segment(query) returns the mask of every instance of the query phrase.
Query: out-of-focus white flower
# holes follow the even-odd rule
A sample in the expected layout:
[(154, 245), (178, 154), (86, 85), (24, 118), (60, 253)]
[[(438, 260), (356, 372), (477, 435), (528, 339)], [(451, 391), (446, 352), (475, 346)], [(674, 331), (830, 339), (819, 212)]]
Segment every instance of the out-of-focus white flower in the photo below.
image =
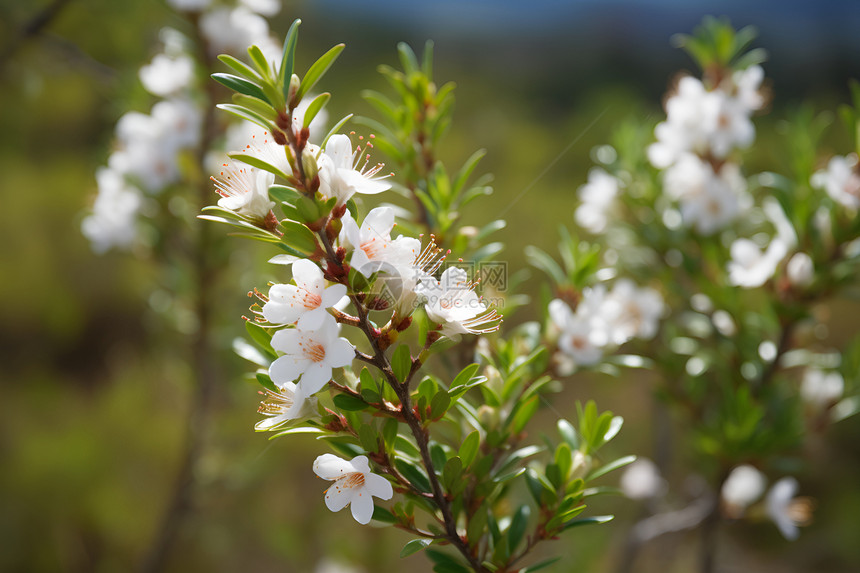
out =
[(748, 67), (744, 70), (736, 71), (732, 76), (735, 92), (735, 100), (749, 112), (755, 111), (761, 109), (764, 104), (764, 98), (761, 92), (761, 87), (764, 77), (764, 69), (760, 66), (757, 65)]
[(382, 169), (383, 164), (379, 163), (369, 167), (369, 155), (363, 155), (364, 150), (360, 147), (353, 150), (351, 142), (347, 135), (337, 134), (328, 139), (324, 153), (329, 159), (320, 165), (320, 192), (327, 197), (337, 197), (339, 206), (345, 203), (355, 194), (377, 194), (391, 188), (391, 184), (375, 176)]
[(388, 270), (388, 267), (410, 267), (421, 252), (421, 244), (417, 239), (401, 236), (392, 240), (390, 236), (395, 224), (394, 210), (389, 207), (378, 207), (368, 213), (360, 227), (348, 212), (344, 215), (342, 231), (340, 236), (341, 244), (354, 248), (349, 264), (367, 278), (375, 272)]
[(754, 288), (762, 286), (769, 279), (773, 276), (779, 264), (787, 254), (788, 248), (786, 243), (779, 237), (772, 239), (766, 250), (762, 251), (754, 241), (743, 238), (735, 240), (730, 247), (730, 253), (732, 258), (727, 267), (730, 284), (747, 288)]
[(82, 232), (90, 240), (93, 250), (100, 254), (113, 247), (126, 248), (132, 245), (136, 237), (135, 221), (141, 205), (141, 197), (135, 189), (127, 184), (121, 174), (107, 168), (100, 168), (96, 173), (98, 193), (93, 206), (93, 213), (82, 220)]
[(746, 188), (746, 184), (737, 166), (731, 163), (722, 164), (719, 173), (715, 173), (711, 165), (692, 154), (684, 154), (675, 164), (664, 172), (664, 190), (667, 196), (679, 202), (683, 223), (689, 227), (693, 227), (702, 234), (709, 235), (723, 228), (736, 218), (743, 208), (743, 201)]
[(185, 54), (172, 57), (165, 54), (157, 54), (149, 64), (142, 67), (139, 71), (139, 77), (145, 89), (152, 94), (162, 97), (177, 93), (189, 87), (193, 78), (194, 68), (193, 60)]
[(267, 21), (262, 17), (243, 6), (233, 8), (223, 7), (204, 13), (200, 19), (200, 27), (211, 55), (215, 56), (222, 53), (244, 54), (249, 46), (261, 43), (269, 37), (269, 27)]
[(826, 169), (816, 172), (811, 179), (811, 185), (816, 188), (825, 190), (834, 201), (852, 209), (860, 208), (860, 174), (858, 174), (858, 157), (854, 153), (847, 156), (835, 156), (831, 158)]
[(804, 374), (800, 390), (802, 400), (819, 411), (833, 406), (842, 398), (844, 391), (844, 381), (842, 376), (837, 371), (827, 372), (814, 368), (807, 368)]
[(179, 11), (197, 12), (205, 10), (212, 4), (212, 0), (167, 0), (170, 6)]
[(325, 504), (331, 511), (338, 512), (349, 504), (353, 518), (362, 525), (370, 522), (374, 511), (372, 496), (385, 500), (391, 499), (393, 495), (392, 485), (384, 478), (371, 472), (367, 456), (361, 455), (348, 461), (331, 454), (323, 454), (314, 461), (313, 470), (318, 477), (335, 482), (325, 491)]
[(264, 399), (257, 411), (268, 417), (256, 423), (254, 428), (258, 431), (265, 431), (274, 430), (293, 420), (309, 416), (315, 406), (316, 398), (306, 398), (293, 382), (285, 382), (277, 392), (267, 389), (264, 395)]
[(605, 299), (601, 313), (605, 315), (605, 319), (609, 326), (609, 339), (614, 344), (619, 345), (635, 337), (647, 340), (653, 338), (659, 326), (659, 319), (665, 309), (662, 298), (658, 292), (650, 288), (638, 288), (630, 279), (620, 279), (615, 284)]
[(313, 573), (364, 573), (363, 569), (344, 563), (327, 558), (323, 558), (317, 565)]
[(581, 227), (595, 234), (603, 232), (608, 222), (608, 217), (615, 199), (620, 189), (621, 183), (618, 179), (600, 168), (592, 168), (588, 175), (588, 182), (579, 188), (578, 193), (582, 202), (576, 210), (575, 219)]
[(623, 492), (628, 498), (639, 500), (652, 498), (660, 494), (664, 491), (666, 486), (665, 481), (661, 476), (657, 467), (650, 459), (644, 458), (639, 458), (626, 468), (620, 479), (620, 487)]
[(740, 465), (733, 469), (723, 484), (721, 494), (723, 500), (735, 514), (742, 514), (743, 510), (761, 497), (766, 487), (766, 478), (759, 470), (749, 465)]
[[(575, 314), (566, 303), (559, 299), (555, 299), (549, 303), (549, 315), (551, 320), (560, 330), (558, 342), (559, 350), (572, 359), (575, 365), (588, 366), (596, 364), (603, 356), (604, 348), (610, 339), (605, 333), (605, 323), (600, 323), (594, 319), (599, 315), (600, 309), (593, 312), (593, 302), (595, 298), (602, 300), (603, 289), (586, 288), (583, 292), (583, 298), (580, 303)], [(596, 298), (591, 294), (597, 294)]]
[(443, 272), (438, 282), (431, 276), (424, 277), (416, 287), (416, 292), (424, 300), (426, 312), (431, 321), (441, 324), (441, 333), (450, 338), (456, 338), (465, 333), (483, 334), (495, 331), (500, 327), (501, 319), (494, 309), (489, 309), (475, 292), (473, 284), (469, 282), (466, 271), (457, 267), (450, 267)]
[(705, 128), (707, 134), (709, 150), (714, 157), (721, 159), (725, 158), (735, 148), (743, 149), (749, 147), (755, 139), (755, 129), (749, 117), (749, 110), (735, 99), (727, 96), (720, 90), (714, 90), (711, 94), (712, 99), (709, 103), (715, 108), (706, 118), (707, 123)]
[(808, 286), (814, 281), (814, 264), (812, 258), (807, 254), (803, 252), (797, 252), (789, 260), (786, 267), (786, 272), (789, 280), (792, 285), (803, 288)]
[(730, 314), (724, 310), (720, 309), (714, 312), (712, 316), (712, 322), (719, 333), (727, 337), (731, 337), (735, 335), (737, 331), (736, 323)]
[(776, 525), (784, 537), (789, 540), (795, 540), (799, 535), (798, 526), (805, 526), (811, 521), (812, 503), (809, 498), (796, 498), (795, 495), (798, 489), (798, 482), (793, 478), (787, 477), (779, 480), (774, 484), (766, 496), (765, 505), (767, 514)]
[(239, 165), (228, 159), (218, 176), (212, 176), (211, 179), (215, 184), (217, 192), (223, 197), (217, 202), (220, 207), (228, 209), (257, 222), (264, 221), (275, 204), (270, 198), (268, 193), (269, 187), (274, 183), (274, 175), (247, 165)]
[(252, 11), (263, 16), (273, 16), (281, 10), (281, 4), (280, 0), (240, 0), (240, 4)]
[(300, 330), (314, 330), (320, 326), (327, 315), (327, 309), (338, 303), (347, 293), (345, 285), (335, 284), (328, 286), (321, 270), (315, 263), (306, 259), (299, 259), (292, 264), (294, 284), (274, 284), (269, 291), (269, 300), (262, 306), (262, 312), (265, 319), (274, 324), (295, 324)]
[(316, 331), (307, 331), (291, 328), (276, 331), (270, 342), (274, 350), (285, 353), (270, 364), (269, 374), (273, 382), (280, 387), (301, 377), (298, 386), (303, 395), (310, 396), (319, 391), (332, 378), (332, 369), (349, 366), (355, 356), (353, 347), (346, 339), (338, 337), (338, 326), (332, 316), (326, 316), (321, 326)]
[(647, 152), (650, 162), (659, 169), (664, 169), (675, 163), (683, 154), (691, 152), (705, 155), (708, 150), (708, 134), (704, 128), (710, 123), (707, 117), (715, 115), (716, 107), (713, 94), (707, 91), (701, 81), (695, 78), (686, 76), (679, 81), (677, 92), (666, 101), (667, 120), (656, 125), (655, 132), (657, 142), (649, 146)]
[(156, 124), (160, 136), (161, 144), (172, 150), (195, 147), (201, 140), (201, 129), (203, 117), (200, 108), (189, 100), (182, 98), (173, 98), (160, 101), (153, 106), (151, 115)]

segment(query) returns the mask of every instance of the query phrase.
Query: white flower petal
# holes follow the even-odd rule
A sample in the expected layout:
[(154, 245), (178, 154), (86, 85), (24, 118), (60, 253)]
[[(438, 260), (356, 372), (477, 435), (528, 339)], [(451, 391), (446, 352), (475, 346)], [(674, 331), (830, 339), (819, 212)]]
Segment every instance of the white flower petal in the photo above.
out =
[(308, 396), (315, 394), (322, 389), (331, 378), (331, 367), (322, 362), (317, 363), (311, 363), (304, 372), (299, 383), (303, 393)]
[(383, 477), (372, 473), (365, 474), (365, 490), (371, 495), (387, 501), (393, 497), (393, 489), (391, 483)]
[(346, 367), (350, 365), (355, 357), (354, 347), (345, 339), (339, 338), (328, 347), (326, 357), (326, 363), (332, 368)]
[(350, 462), (332, 454), (327, 453), (321, 455), (316, 458), (313, 464), (313, 471), (320, 478), (328, 480), (335, 480), (339, 479), (347, 474), (355, 471), (354, 465)]
[(269, 367), (269, 376), (275, 384), (280, 386), (288, 382), (294, 381), (301, 375), (309, 361), (295, 358), (289, 355), (278, 357)]
[(338, 512), (352, 501), (353, 494), (352, 490), (340, 487), (339, 482), (335, 482), (325, 491), (325, 503), (328, 509), (334, 512)]
[(359, 488), (352, 496), (350, 507), (352, 515), (358, 523), (364, 525), (370, 522), (374, 511), (374, 505), (371, 496), (366, 490), (366, 488)]

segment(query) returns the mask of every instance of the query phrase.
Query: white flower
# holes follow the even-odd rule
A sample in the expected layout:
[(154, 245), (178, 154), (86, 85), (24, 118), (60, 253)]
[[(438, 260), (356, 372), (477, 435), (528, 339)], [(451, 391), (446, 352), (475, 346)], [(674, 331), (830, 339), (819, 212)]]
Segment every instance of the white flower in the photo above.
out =
[(240, 0), (241, 4), (250, 10), (258, 14), (265, 16), (273, 16), (281, 10), (281, 4), (280, 0)]
[(723, 484), (721, 491), (722, 500), (736, 513), (741, 513), (747, 507), (759, 499), (766, 489), (766, 478), (759, 470), (749, 465), (740, 465), (733, 469)]
[(197, 146), (201, 139), (201, 130), (203, 118), (200, 108), (189, 100), (181, 98), (174, 98), (160, 101), (154, 105), (151, 111), (151, 115), (156, 124), (163, 145), (173, 150), (184, 148), (191, 148)]
[(798, 482), (793, 478), (788, 477), (778, 480), (767, 494), (765, 502), (767, 514), (776, 525), (784, 537), (789, 540), (795, 540), (799, 535), (798, 526), (806, 525), (811, 521), (812, 503), (808, 498), (794, 498), (798, 488)]
[(338, 326), (334, 318), (327, 315), (318, 329), (314, 331), (305, 331), (293, 328), (279, 330), (273, 335), (271, 343), (273, 350), (285, 353), (272, 363), (269, 369), (270, 377), (275, 384), (282, 388), (286, 382), (294, 381), (301, 376), (298, 385), (303, 395), (310, 396), (319, 391), (332, 378), (332, 369), (350, 365), (355, 355), (352, 345), (345, 338), (338, 338)]
[(375, 272), (383, 271), (392, 267), (410, 267), (421, 252), (420, 240), (402, 236), (393, 240), (389, 237), (395, 225), (393, 208), (387, 207), (378, 207), (368, 213), (360, 227), (348, 212), (344, 215), (341, 236), (341, 243), (354, 249), (349, 263), (355, 270), (368, 277)]
[(807, 254), (803, 252), (798, 252), (793, 255), (786, 265), (786, 273), (791, 284), (801, 288), (809, 286), (814, 281), (814, 264), (812, 258)]
[(860, 208), (860, 175), (857, 170), (858, 158), (854, 153), (847, 156), (834, 156), (829, 162), (826, 170), (816, 172), (811, 179), (811, 185), (816, 188), (824, 189), (834, 201), (852, 209)]
[(169, 5), (170, 5), (175, 9), (179, 11), (202, 11), (210, 6), (213, 0), (167, 0)]
[(361, 524), (370, 523), (374, 510), (373, 496), (385, 500), (392, 499), (393, 489), (390, 483), (384, 478), (371, 472), (367, 456), (361, 455), (348, 461), (331, 454), (323, 454), (314, 460), (313, 469), (317, 476), (335, 482), (325, 491), (325, 504), (331, 511), (337, 512), (350, 504), (353, 517)]
[(764, 104), (764, 99), (760, 90), (762, 82), (764, 78), (764, 70), (760, 66), (756, 65), (748, 67), (744, 70), (737, 71), (733, 74), (732, 79), (735, 91), (735, 98), (738, 103), (749, 112), (761, 109)]
[(351, 141), (347, 135), (337, 134), (331, 137), (327, 143), (325, 150), (325, 154), (329, 161), (320, 162), (320, 192), (327, 197), (338, 197), (338, 204), (345, 204), (355, 193), (364, 194), (377, 194), (390, 188), (391, 184), (374, 177), (384, 166), (380, 163), (368, 168), (369, 155), (363, 156), (363, 150), (359, 147), (353, 151)]
[(588, 366), (596, 364), (603, 356), (603, 344), (599, 345), (594, 342), (594, 338), (601, 338), (604, 343), (609, 341), (607, 336), (596, 337), (592, 322), (586, 312), (581, 312), (579, 308), (584, 308), (582, 304), (578, 307), (576, 315), (565, 302), (559, 299), (555, 299), (549, 303), (549, 315), (552, 321), (560, 330), (560, 334), (558, 342), (559, 350), (572, 359), (576, 365)]
[(730, 163), (723, 164), (719, 173), (715, 173), (711, 165), (694, 155), (688, 153), (682, 155), (677, 162), (664, 173), (664, 191), (671, 198), (679, 201), (683, 223), (705, 235), (709, 235), (723, 228), (736, 218), (742, 209), (746, 184), (737, 165)]
[(489, 309), (474, 290), (474, 284), (468, 281), (466, 270), (453, 266), (445, 269), (438, 282), (431, 275), (422, 279), (416, 289), (420, 297), (424, 300), (426, 313), (430, 320), (440, 324), (442, 335), (456, 339), (459, 335), (467, 333), (476, 334), (483, 334), (495, 331), (500, 327), (501, 319), (494, 309)]
[(174, 57), (163, 54), (157, 54), (150, 64), (143, 66), (139, 71), (139, 77), (145, 89), (153, 95), (164, 97), (178, 92), (187, 88), (191, 83), (194, 71), (192, 58), (184, 54)]
[(93, 250), (97, 253), (102, 253), (113, 247), (128, 248), (136, 239), (136, 217), (141, 205), (141, 195), (126, 183), (122, 175), (108, 168), (100, 168), (96, 173), (98, 193), (93, 206), (93, 213), (85, 218), (82, 223), (82, 232), (91, 242)]
[(653, 498), (661, 493), (665, 488), (665, 481), (661, 476), (657, 466), (650, 460), (646, 458), (639, 458), (626, 468), (620, 479), (620, 487), (623, 492), (628, 498), (637, 500)]
[(706, 117), (705, 129), (707, 134), (709, 149), (712, 155), (720, 159), (724, 158), (735, 148), (747, 148), (755, 139), (755, 129), (749, 117), (749, 110), (734, 98), (729, 97), (720, 90), (714, 90), (711, 94), (710, 105), (714, 108)]
[(822, 410), (828, 408), (834, 405), (842, 398), (844, 390), (844, 381), (841, 375), (837, 372), (826, 372), (813, 368), (807, 368), (804, 374), (800, 390), (800, 394), (805, 403), (812, 405), (815, 409)]
[(620, 189), (620, 180), (600, 168), (592, 168), (588, 175), (588, 182), (579, 188), (578, 192), (582, 202), (575, 212), (575, 219), (581, 227), (595, 234), (603, 232), (607, 225), (609, 212)]
[(656, 126), (655, 131), (657, 142), (649, 146), (647, 152), (650, 162), (659, 169), (663, 169), (673, 164), (684, 154), (690, 152), (706, 154), (708, 149), (708, 134), (704, 128), (710, 123), (708, 117), (713, 117), (717, 108), (713, 93), (707, 91), (701, 81), (695, 78), (686, 76), (679, 81), (677, 92), (666, 101), (667, 119)]
[(630, 279), (620, 279), (615, 284), (613, 288), (604, 300), (600, 311), (608, 325), (610, 341), (614, 344), (619, 345), (635, 337), (650, 339), (654, 337), (659, 326), (659, 319), (663, 312), (664, 306), (662, 298), (658, 292), (650, 288), (638, 288)]
[(207, 12), (200, 17), (200, 27), (211, 55), (215, 56), (222, 53), (244, 54), (250, 45), (261, 43), (269, 38), (269, 29), (268, 24), (264, 18), (243, 6), (239, 6), (233, 9), (224, 7)]
[(730, 252), (732, 259), (727, 266), (729, 275), (728, 279), (730, 284), (747, 288), (754, 288), (762, 286), (769, 279), (773, 276), (779, 264), (787, 254), (788, 248), (784, 240), (776, 236), (770, 243), (765, 251), (761, 250), (756, 243), (751, 240), (743, 238), (735, 240), (730, 247)]
[(315, 263), (306, 259), (298, 259), (292, 265), (294, 284), (274, 284), (269, 291), (269, 300), (262, 306), (262, 312), (265, 319), (274, 324), (295, 324), (300, 330), (314, 330), (320, 327), (328, 313), (326, 309), (335, 305), (346, 295), (347, 290), (344, 285), (336, 284), (328, 286), (321, 270)]
[(307, 398), (293, 382), (285, 382), (277, 392), (267, 389), (265, 393), (265, 397), (257, 411), (269, 417), (256, 423), (254, 428), (258, 431), (264, 431), (277, 429), (290, 421), (305, 417), (312, 413), (316, 400), (315, 398)]
[(269, 198), (268, 190), (274, 181), (274, 175), (247, 165), (238, 165), (231, 160), (223, 164), (223, 168), (218, 177), (212, 175), (211, 179), (215, 184), (217, 192), (223, 197), (218, 202), (219, 206), (256, 221), (261, 221), (265, 219), (276, 203)]

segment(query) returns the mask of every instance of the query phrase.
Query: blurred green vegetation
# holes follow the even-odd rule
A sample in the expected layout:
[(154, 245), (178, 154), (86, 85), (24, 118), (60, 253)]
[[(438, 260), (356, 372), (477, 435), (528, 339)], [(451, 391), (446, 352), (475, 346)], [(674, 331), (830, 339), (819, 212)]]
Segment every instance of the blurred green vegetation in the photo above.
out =
[[(126, 571), (135, 568), (155, 533), (172, 484), (181, 451), (191, 391), (185, 336), (172, 326), (174, 309), (150, 304), (152, 292), (162, 287), (155, 261), (120, 253), (94, 256), (78, 228), (95, 189), (94, 170), (106, 160), (115, 120), (127, 109), (147, 109), (151, 102), (137, 83), (136, 69), (153, 55), (159, 27), (183, 23), (161, 4), (143, 0), (72, 0), (42, 34), (20, 44), (0, 66), (0, 186), (4, 202), (0, 239), (0, 508), (0, 571)], [(194, 513), (183, 526), (168, 571), (311, 571), (323, 555), (362, 565), (367, 571), (430, 570), (421, 554), (399, 561), (399, 547), (409, 538), (400, 532), (363, 527), (322, 507), (324, 485), (310, 471), (320, 445), (303, 436), (269, 442), (253, 432), (257, 403), (256, 386), (241, 381), (245, 366), (229, 349), (231, 338), (240, 333), (245, 291), (278, 276), (261, 254), (238, 249), (228, 278), (219, 289), (220, 311), (217, 336), (226, 383), (218, 389), (206, 454), (198, 471)], [(455, 124), (439, 157), (457, 167), (475, 148), (488, 148), (482, 169), (495, 173), (495, 195), (471, 205), (463, 220), (479, 226), (503, 215), (509, 222), (500, 239), (508, 245), (503, 257), (513, 271), (527, 265), (522, 249), (528, 243), (553, 253), (559, 225), (572, 225), (576, 188), (586, 180), (592, 146), (606, 142), (613, 127), (630, 116), (654, 122), (661, 114), (659, 93), (671, 78), (653, 77), (647, 89), (591, 64), (575, 73), (530, 59), (526, 44), (520, 62), (493, 65), (486, 73), (438, 41), (436, 77), (458, 83)], [(809, 469), (801, 474), (804, 492), (818, 499), (816, 521), (794, 545), (783, 541), (773, 527), (732, 524), (722, 532), (726, 570), (854, 572), (860, 563), (860, 489), (860, 421), (855, 417), (835, 427), (830, 435), (812, 444)], [(304, 17), (299, 67), (331, 44), (345, 40), (348, 48), (325, 82), (333, 118), (348, 112), (373, 113), (357, 94), (362, 88), (386, 89), (375, 65), (396, 63), (397, 30), (362, 27), (313, 10), (310, 2), (287, 6), (272, 26), (282, 33), (293, 16)], [(637, 379), (616, 380), (591, 374), (569, 383), (552, 406), (563, 415), (573, 416), (575, 399), (591, 398), (627, 419), (620, 441), (629, 452), (648, 453), (653, 439), (650, 389), (656, 381), (644, 373)], [(615, 525), (577, 531), (542, 551), (566, 555), (558, 571), (611, 571), (636, 508), (619, 500), (601, 500), (598, 512), (618, 512)], [(673, 555), (674, 571), (689, 571), (696, 557), (693, 534), (660, 539), (642, 555), (642, 570), (665, 571), (666, 553)], [(776, 125), (788, 105), (776, 91), (771, 115), (758, 121), (759, 137), (749, 168), (754, 169), (778, 157)], [(17, 26), (34, 15), (37, 5), (7, 2), (2, 6), (3, 46), (15, 44)], [(832, 312), (831, 330), (844, 340), (856, 327), (857, 305), (849, 304)], [(846, 152), (847, 134), (831, 129), (828, 148)], [(817, 106), (826, 107), (844, 98), (844, 89), (822, 93)], [(540, 316), (532, 305), (516, 314), (514, 322)], [(525, 289), (536, 295), (540, 278), (535, 272)], [(665, 58), (677, 58), (665, 41)]]

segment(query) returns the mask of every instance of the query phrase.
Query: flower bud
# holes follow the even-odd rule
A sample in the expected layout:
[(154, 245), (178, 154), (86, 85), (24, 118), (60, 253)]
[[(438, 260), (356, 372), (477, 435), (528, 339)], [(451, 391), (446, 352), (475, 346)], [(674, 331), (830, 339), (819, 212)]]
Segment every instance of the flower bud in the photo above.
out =
[(477, 411), (479, 421), (486, 429), (490, 430), (496, 427), (499, 421), (499, 411), (485, 404), (479, 407)]
[(301, 85), (301, 81), (299, 77), (295, 74), (293, 74), (290, 79), (289, 89), (288, 96), (287, 100), (291, 108), (293, 108), (298, 105), (299, 102), (295, 102), (293, 101)]
[(793, 286), (800, 287), (807, 287), (814, 281), (814, 264), (810, 256), (802, 252), (798, 252), (790, 259), (787, 265), (786, 270), (789, 281)]
[(301, 160), (306, 180), (309, 181), (313, 181), (318, 175), (319, 169), (314, 154), (305, 150), (301, 155)]
[(592, 467), (592, 460), (591, 456), (585, 454), (578, 450), (573, 453), (573, 457), (571, 469), (571, 479), (584, 478), (590, 471)]

